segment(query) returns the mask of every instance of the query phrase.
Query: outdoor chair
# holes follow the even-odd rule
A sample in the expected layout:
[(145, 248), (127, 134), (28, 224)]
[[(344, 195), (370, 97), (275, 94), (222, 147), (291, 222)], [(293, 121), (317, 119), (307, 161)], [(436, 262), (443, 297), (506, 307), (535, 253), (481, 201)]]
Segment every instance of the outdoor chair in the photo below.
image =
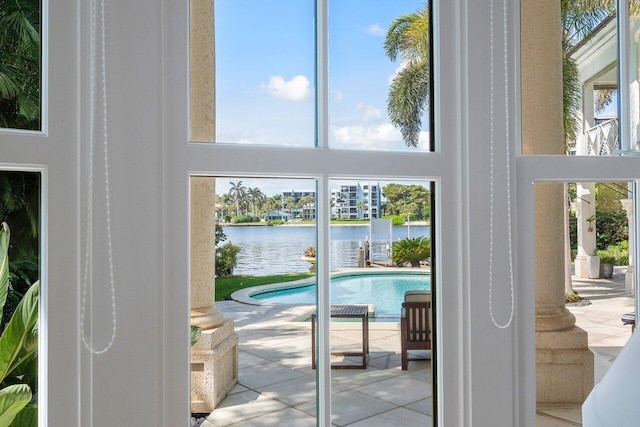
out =
[(632, 333), (634, 332), (636, 323), (636, 317), (635, 312), (631, 312), (633, 313), (627, 313), (621, 316), (621, 320), (624, 326), (625, 325), (631, 325), (632, 329)]
[(431, 350), (431, 316), (430, 312), (431, 304), (431, 295), (429, 291), (421, 291), (415, 290), (405, 292), (405, 298), (402, 304), (401, 320), (400, 324), (401, 330), (402, 370), (408, 370), (408, 351), (413, 350)]

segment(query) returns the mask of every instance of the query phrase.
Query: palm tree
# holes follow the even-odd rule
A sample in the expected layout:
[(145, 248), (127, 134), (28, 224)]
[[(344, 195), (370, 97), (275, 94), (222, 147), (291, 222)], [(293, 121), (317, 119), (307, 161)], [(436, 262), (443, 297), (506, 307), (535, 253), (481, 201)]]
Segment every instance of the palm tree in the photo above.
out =
[(266, 197), (259, 188), (255, 187), (253, 188), (249, 188), (247, 191), (248, 200), (251, 205), (252, 209), (252, 216), (256, 217), (255, 209), (256, 205), (261, 206)]
[(36, 130), (40, 128), (40, 0), (0, 0), (0, 127), (5, 127)]
[(310, 213), (308, 215), (307, 212), (312, 209), (315, 203), (315, 197), (310, 195), (308, 196), (302, 197), (298, 202), (298, 206), (296, 206), (302, 210), (303, 219), (313, 219)]
[(430, 80), (429, 17), (429, 5), (425, 2), (417, 12), (400, 16), (392, 22), (387, 32), (384, 44), (385, 53), (393, 61), (400, 57), (401, 63), (401, 69), (391, 83), (387, 100), (387, 109), (391, 121), (395, 126), (399, 127), (406, 145), (412, 147), (417, 147), (422, 124), (422, 118), (429, 102)]
[(367, 209), (368, 211), (368, 206), (365, 202), (361, 201), (358, 201), (356, 205), (358, 209), (359, 209), (364, 213)]
[(230, 181), (231, 187), (229, 191), (229, 195), (235, 203), (236, 207), (236, 215), (240, 217), (240, 206), (244, 201), (245, 197), (247, 193), (247, 188), (242, 185), (242, 181), (238, 181), (237, 183), (231, 182)]
[(289, 211), (289, 213), (292, 217), (292, 219), (295, 219), (293, 214), (293, 210), (296, 206), (295, 199), (292, 197), (287, 197), (287, 198), (283, 200), (283, 206), (285, 206)]

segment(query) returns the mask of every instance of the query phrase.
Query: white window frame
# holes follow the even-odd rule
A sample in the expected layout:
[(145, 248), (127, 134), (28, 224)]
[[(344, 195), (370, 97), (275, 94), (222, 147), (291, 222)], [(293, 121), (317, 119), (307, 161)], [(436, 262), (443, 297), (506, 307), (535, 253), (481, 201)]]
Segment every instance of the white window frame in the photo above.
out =
[[(87, 5), (73, 0), (60, 0), (50, 10), (48, 80), (56, 83), (48, 88), (49, 121), (45, 133), (0, 131), (1, 167), (43, 171), (43, 195), (49, 201), (43, 204), (43, 286), (46, 290), (47, 335), (45, 378), (56, 390), (46, 395), (46, 414), (41, 424), (73, 426), (144, 424), (172, 427), (189, 424), (189, 352), (188, 237), (189, 176), (200, 174), (307, 177), (317, 179), (326, 198), (328, 179), (357, 176), (403, 179), (434, 179), (437, 184), (437, 223), (438, 319), (438, 422), (440, 426), (503, 425), (535, 425), (535, 357), (532, 271), (533, 247), (532, 224), (532, 183), (542, 181), (597, 181), (638, 179), (638, 158), (571, 158), (563, 156), (514, 156), (516, 255), (516, 312), (513, 327), (500, 331), (488, 321), (486, 262), (488, 205), (486, 201), (488, 160), (486, 156), (488, 72), (487, 48), (489, 40), (487, 1), (470, 0), (434, 0), (434, 101), (436, 153), (367, 152), (194, 144), (189, 142), (188, 64), (189, 20), (186, 2), (143, 0), (121, 7), (108, 2), (109, 62), (114, 150), (110, 161), (119, 168), (112, 182), (117, 271), (122, 282), (116, 282), (119, 328), (113, 350), (102, 356), (89, 356), (81, 346), (79, 326), (80, 310), (80, 149), (86, 140), (86, 100), (89, 23)], [(508, 2), (514, 67), (508, 75), (515, 90), (519, 81), (518, 2)], [(515, 130), (519, 121), (519, 98), (515, 91), (509, 109)], [(323, 376), (325, 401), (329, 373), (325, 366)], [(519, 134), (511, 137), (514, 151), (519, 147)], [(328, 212), (326, 200), (319, 201), (318, 210)], [(493, 303), (508, 304), (500, 295)]]
[[(320, 251), (318, 255), (319, 309), (319, 404), (318, 423), (328, 426), (330, 417), (330, 374), (328, 354), (329, 342), (328, 293), (328, 267), (329, 180), (356, 177), (402, 180), (431, 180), (436, 182), (437, 194), (441, 194), (443, 185), (454, 187), (458, 181), (455, 142), (436, 152), (389, 152), (332, 150), (327, 148), (328, 111), (327, 70), (321, 68), (327, 66), (326, 21), (318, 20), (321, 35), (318, 50), (318, 93), (324, 94), (319, 101), (319, 130), (320, 148), (298, 149), (279, 147), (192, 143), (184, 139), (188, 132), (188, 103), (184, 96), (187, 58), (182, 47), (188, 34), (181, 24), (188, 21), (183, 5), (168, 4), (168, 12), (176, 32), (168, 35), (168, 80), (178, 79), (182, 84), (168, 87), (167, 99), (173, 99), (175, 116), (168, 120), (166, 153), (171, 162), (165, 164), (168, 175), (166, 192), (169, 203), (167, 216), (172, 218), (172, 228), (168, 232), (173, 243), (167, 250), (172, 263), (166, 274), (172, 280), (183, 282), (188, 275), (188, 216), (187, 216), (189, 176), (233, 176), (310, 178), (318, 181), (318, 223)], [(454, 314), (460, 311), (455, 289), (452, 285), (442, 296), (438, 291), (436, 304), (441, 306), (446, 298), (453, 311), (438, 314), (436, 322), (438, 336), (452, 337), (439, 343), (437, 378), (444, 378), (446, 369), (457, 374), (461, 363), (460, 338), (460, 318)], [(440, 97), (440, 92), (459, 93), (456, 78), (434, 86), (435, 130), (435, 140), (439, 142), (442, 129), (448, 130), (453, 142), (461, 136), (457, 117), (438, 114), (439, 110), (455, 111), (456, 98)], [(459, 52), (456, 26), (434, 26), (434, 66), (432, 70), (436, 80), (456, 67), (455, 54), (443, 59), (441, 52)], [(454, 397), (457, 387), (448, 387), (440, 380), (438, 392), (439, 425), (449, 425), (447, 420), (460, 420), (464, 414), (462, 401)], [(177, 392), (172, 396), (188, 396), (188, 345), (181, 348), (168, 349), (166, 359), (171, 360), (175, 373), (170, 379)], [(436, 247), (448, 263), (437, 262), (436, 268), (443, 273), (440, 282), (458, 283), (457, 242)], [(172, 308), (170, 324), (188, 323), (188, 299), (181, 286), (167, 291)], [(451, 20), (459, 17), (455, 7), (446, 2), (435, 2), (433, 15), (436, 22), (443, 8)], [(448, 196), (448, 202), (437, 200), (434, 215), (440, 215), (443, 209), (455, 211), (456, 199)], [(454, 215), (439, 221), (440, 230), (456, 230), (459, 218)], [(186, 400), (174, 400), (166, 405), (177, 409), (166, 414), (185, 414)], [(167, 426), (185, 422), (179, 417), (165, 420)], [(326, 10), (326, 0), (320, 0), (318, 11)], [(176, 370), (174, 366), (184, 366), (184, 370)]]

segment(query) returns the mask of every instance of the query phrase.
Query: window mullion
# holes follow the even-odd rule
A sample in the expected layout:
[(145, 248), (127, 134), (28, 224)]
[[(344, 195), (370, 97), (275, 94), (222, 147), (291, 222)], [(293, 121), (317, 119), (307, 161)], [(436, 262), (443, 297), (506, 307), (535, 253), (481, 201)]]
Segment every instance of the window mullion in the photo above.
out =
[[(329, 258), (329, 181), (327, 173), (318, 180), (316, 196), (317, 206), (316, 212), (318, 231), (317, 273), (318, 355), (317, 384), (317, 421), (319, 426), (331, 426), (331, 401), (330, 332)], [(328, 0), (317, 0), (316, 5), (316, 148), (328, 149), (329, 107), (328, 91), (329, 87), (329, 81), (328, 4)]]

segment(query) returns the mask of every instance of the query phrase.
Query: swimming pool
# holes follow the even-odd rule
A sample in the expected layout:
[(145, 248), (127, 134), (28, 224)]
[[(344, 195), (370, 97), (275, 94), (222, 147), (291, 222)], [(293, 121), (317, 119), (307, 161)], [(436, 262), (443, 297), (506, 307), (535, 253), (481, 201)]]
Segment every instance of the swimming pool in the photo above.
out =
[[(419, 273), (372, 273), (344, 273), (331, 276), (331, 303), (336, 304), (344, 303), (361, 304), (375, 304), (375, 318), (398, 318), (400, 314), (401, 304), (404, 298), (404, 293), (408, 290), (430, 290), (430, 274), (425, 272)], [(267, 303), (292, 304), (316, 304), (316, 284), (307, 282), (299, 283), (292, 286), (286, 283), (279, 284), (280, 289), (274, 289), (274, 284), (267, 287), (257, 287), (246, 294), (258, 304)]]

